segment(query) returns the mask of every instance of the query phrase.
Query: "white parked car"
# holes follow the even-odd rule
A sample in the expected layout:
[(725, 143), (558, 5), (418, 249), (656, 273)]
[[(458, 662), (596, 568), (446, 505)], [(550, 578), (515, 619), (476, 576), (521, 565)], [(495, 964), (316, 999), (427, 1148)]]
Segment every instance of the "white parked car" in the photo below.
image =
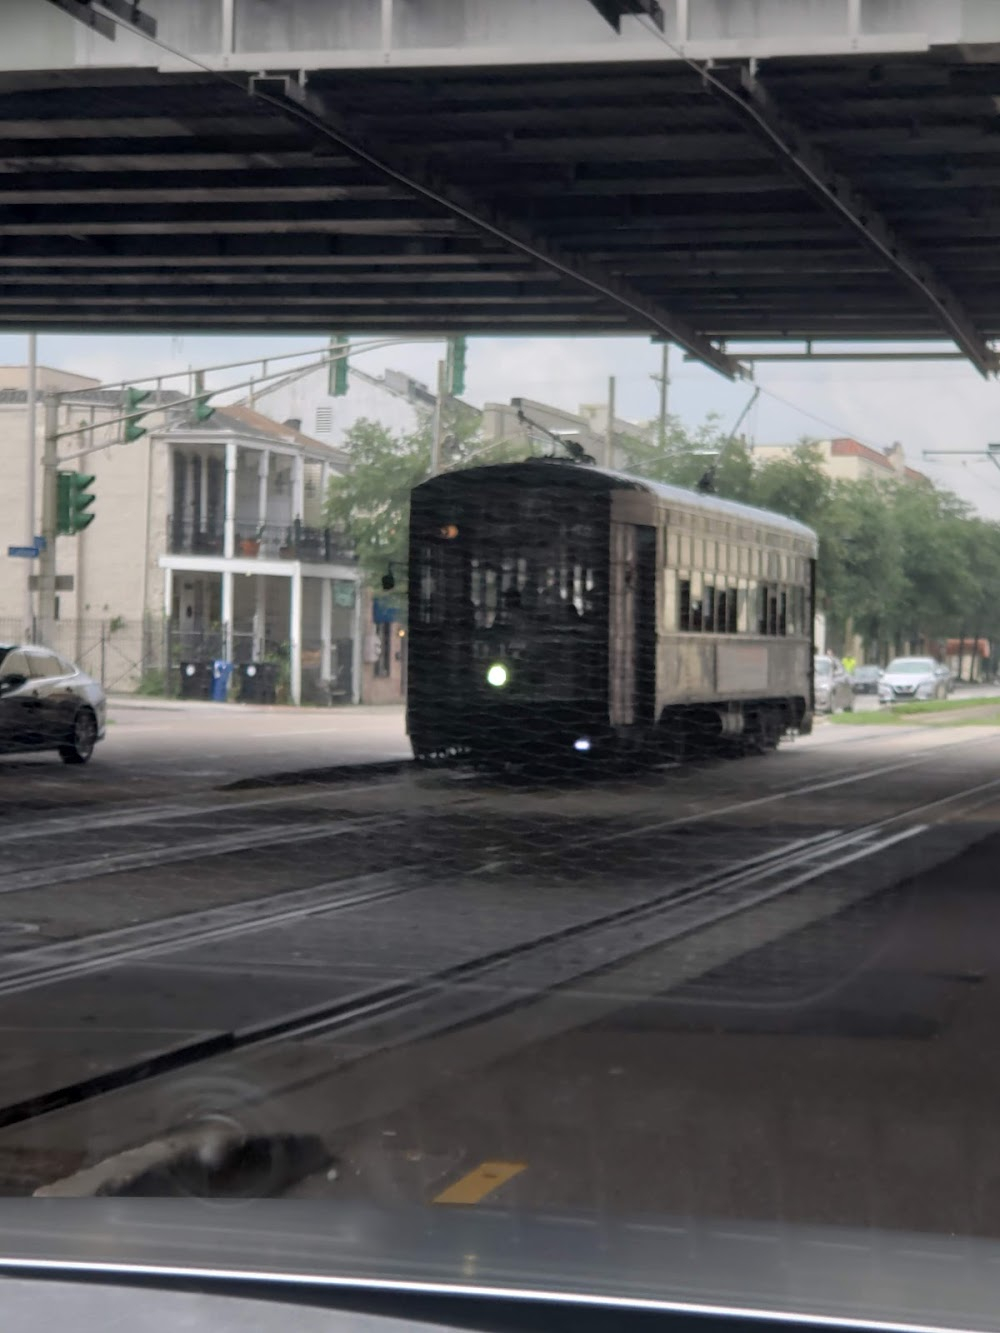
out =
[(939, 663), (929, 657), (900, 657), (892, 660), (887, 667), (879, 683), (879, 704), (890, 704), (894, 702), (924, 701), (947, 698), (950, 684)]

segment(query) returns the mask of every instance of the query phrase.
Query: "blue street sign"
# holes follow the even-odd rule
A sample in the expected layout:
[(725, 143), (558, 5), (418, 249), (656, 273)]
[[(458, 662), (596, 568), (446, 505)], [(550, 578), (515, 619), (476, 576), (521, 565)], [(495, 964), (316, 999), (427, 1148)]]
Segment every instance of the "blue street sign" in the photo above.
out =
[(40, 553), (37, 547), (33, 546), (9, 546), (7, 552), (8, 556), (14, 558), (27, 558), (32, 559), (37, 558)]
[(44, 551), (47, 545), (46, 538), (41, 535), (35, 535), (33, 539), (35, 546), (39, 552)]

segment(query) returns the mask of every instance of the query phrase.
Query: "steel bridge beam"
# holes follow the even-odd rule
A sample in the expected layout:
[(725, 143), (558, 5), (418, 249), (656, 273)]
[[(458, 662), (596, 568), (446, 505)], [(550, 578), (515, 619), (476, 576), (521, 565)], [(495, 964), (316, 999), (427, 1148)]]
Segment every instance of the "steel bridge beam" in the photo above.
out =
[(827, 210), (841, 219), (865, 245), (878, 254), (886, 267), (933, 311), (937, 321), (985, 378), (1000, 371), (1000, 358), (973, 320), (960, 298), (936, 272), (910, 249), (873, 202), (856, 189), (850, 180), (834, 168), (827, 157), (777, 104), (751, 67), (741, 68), (739, 91), (734, 91), (713, 77), (706, 79), (707, 86), (719, 93), (753, 133), (769, 146), (786, 168)]
[(664, 25), (663, 9), (657, 0), (589, 0), (607, 22), (619, 33), (621, 29), (621, 19), (624, 15), (649, 16), (662, 32)]
[(258, 76), (250, 80), (250, 91), (300, 125), (305, 124), (361, 162), (472, 227), (607, 300), (647, 324), (651, 335), (674, 341), (698, 360), (731, 379), (748, 377), (748, 369), (678, 315), (659, 304), (603, 266), (564, 251), (517, 220), (489, 206), (465, 190), (439, 178), (420, 164), (391, 161), (378, 147), (364, 143), (338, 113), (330, 109), (322, 98), (286, 76)]

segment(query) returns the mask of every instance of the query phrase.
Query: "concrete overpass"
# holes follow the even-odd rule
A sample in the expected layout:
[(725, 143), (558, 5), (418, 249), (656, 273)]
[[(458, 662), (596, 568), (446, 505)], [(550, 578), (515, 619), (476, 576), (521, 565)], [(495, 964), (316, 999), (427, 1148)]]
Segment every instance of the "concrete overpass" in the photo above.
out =
[[(993, 0), (663, 0), (664, 32), (642, 17), (625, 17), (617, 35), (589, 0), (255, 0), (141, 0), (140, 12), (156, 21), (157, 42), (109, 19), (99, 0), (5, 0), (0, 73), (0, 326), (12, 329), (427, 331), (479, 333), (642, 333), (669, 338), (729, 375), (741, 342), (757, 338), (953, 340), (985, 374), (997, 367), (991, 340), (1000, 335), (1000, 10)], [(101, 21), (96, 29), (61, 11), (67, 6)]]

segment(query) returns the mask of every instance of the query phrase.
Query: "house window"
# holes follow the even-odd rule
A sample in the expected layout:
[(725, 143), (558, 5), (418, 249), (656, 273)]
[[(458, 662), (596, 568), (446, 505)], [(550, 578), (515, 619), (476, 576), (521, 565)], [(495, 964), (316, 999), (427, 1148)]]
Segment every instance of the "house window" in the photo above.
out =
[(332, 408), (328, 405), (317, 406), (316, 413), (315, 429), (317, 434), (324, 434), (329, 433), (332, 429)]

